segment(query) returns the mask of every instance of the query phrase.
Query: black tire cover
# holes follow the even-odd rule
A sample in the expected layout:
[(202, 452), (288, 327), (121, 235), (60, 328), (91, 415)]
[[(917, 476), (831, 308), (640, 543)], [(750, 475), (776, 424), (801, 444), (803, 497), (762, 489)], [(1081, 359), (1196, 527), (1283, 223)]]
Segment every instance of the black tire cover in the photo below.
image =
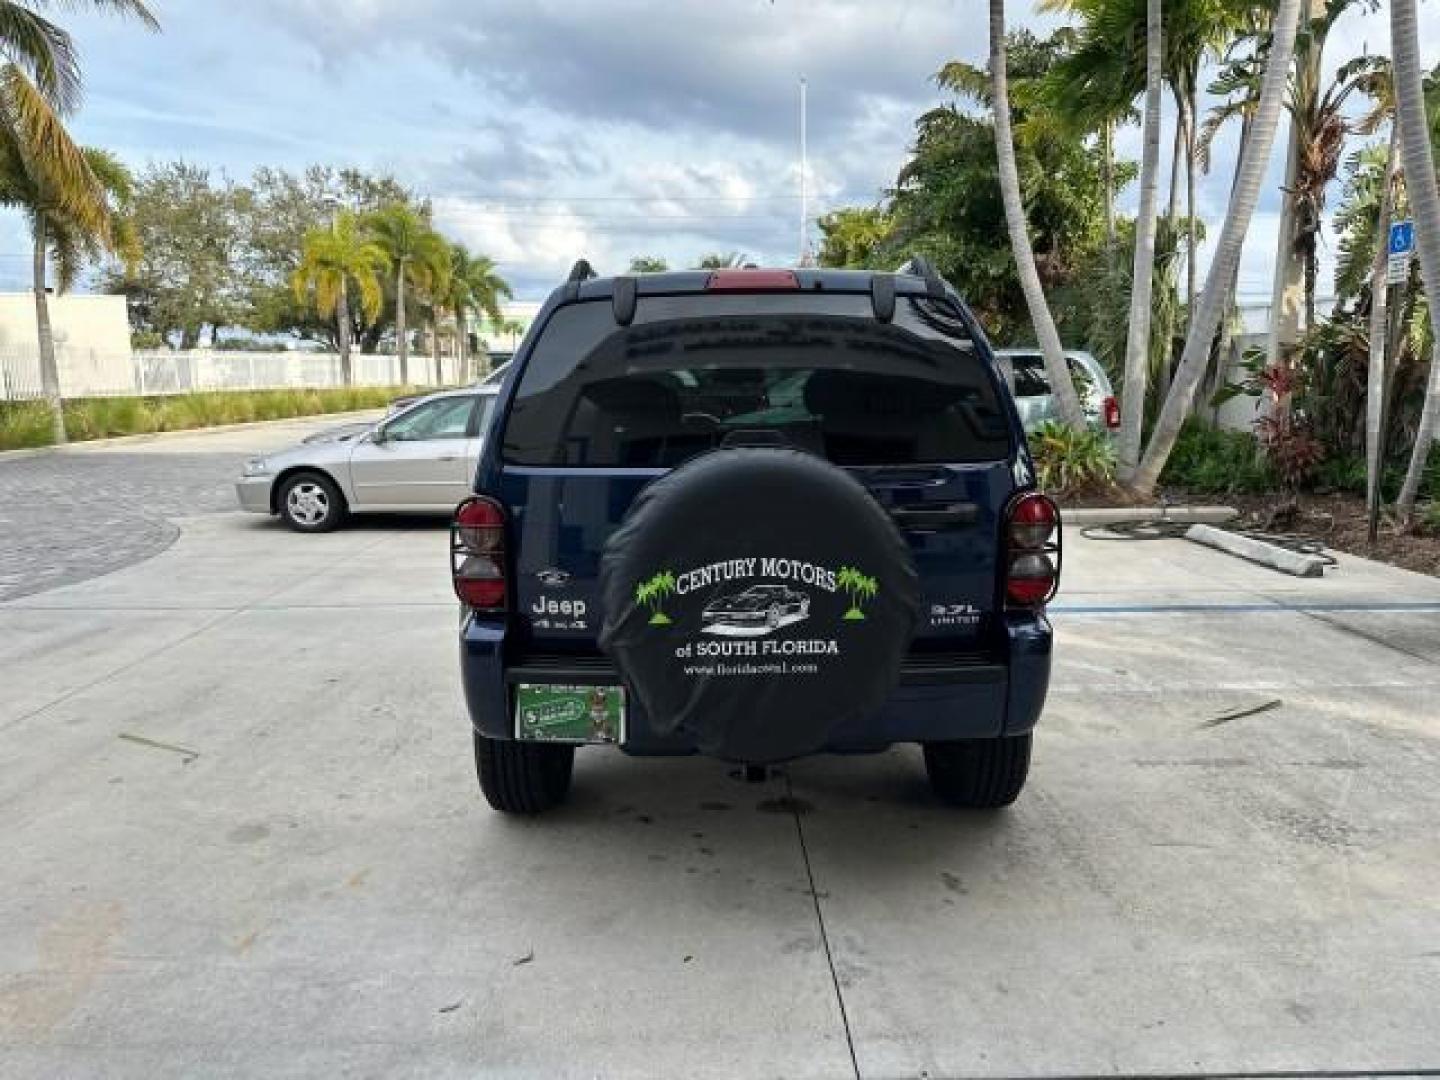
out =
[(653, 728), (666, 733), (684, 732), (703, 752), (731, 760), (758, 763), (789, 759), (821, 748), (833, 728), (879, 709), (894, 686), (912, 636), (920, 603), (917, 577), (906, 541), (869, 492), (847, 473), (812, 454), (781, 448), (727, 448), (699, 456), (652, 483), (641, 493), (605, 548), (600, 581), (603, 618), (600, 641)]

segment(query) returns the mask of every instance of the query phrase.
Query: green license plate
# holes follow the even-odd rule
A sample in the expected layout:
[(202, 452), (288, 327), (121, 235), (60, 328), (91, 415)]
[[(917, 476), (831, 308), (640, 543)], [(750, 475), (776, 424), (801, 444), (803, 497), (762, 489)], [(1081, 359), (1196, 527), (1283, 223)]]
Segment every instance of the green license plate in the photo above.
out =
[(515, 736), (522, 740), (614, 744), (623, 743), (625, 719), (625, 695), (623, 687), (518, 684), (515, 696)]

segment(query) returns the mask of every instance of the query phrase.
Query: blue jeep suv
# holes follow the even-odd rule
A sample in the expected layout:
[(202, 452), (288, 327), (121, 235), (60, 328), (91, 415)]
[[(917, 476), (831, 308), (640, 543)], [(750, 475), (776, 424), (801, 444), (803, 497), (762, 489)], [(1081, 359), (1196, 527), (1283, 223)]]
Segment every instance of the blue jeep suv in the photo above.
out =
[(496, 810), (532, 814), (561, 802), (569, 789), (576, 746), (607, 744), (636, 755), (706, 754), (750, 769), (818, 752), (873, 752), (901, 743), (919, 743), (933, 788), (946, 801), (971, 808), (1008, 806), (1026, 782), (1033, 729), (1045, 701), (1053, 640), (1044, 607), (1058, 586), (1061, 524), (1054, 504), (1038, 492), (1019, 417), (991, 349), (964, 303), (922, 259), (898, 271), (733, 269), (597, 278), (583, 260), (548, 300), (516, 355), (499, 396), (471, 496), (457, 508), (451, 531), (451, 572), (462, 607), (460, 655), (480, 786)]

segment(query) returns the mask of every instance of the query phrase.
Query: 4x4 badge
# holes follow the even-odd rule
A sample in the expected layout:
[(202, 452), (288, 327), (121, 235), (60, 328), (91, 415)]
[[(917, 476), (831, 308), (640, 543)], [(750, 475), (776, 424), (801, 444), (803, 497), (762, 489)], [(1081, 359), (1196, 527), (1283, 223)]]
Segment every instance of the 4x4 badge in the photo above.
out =
[(571, 574), (565, 570), (553, 567), (538, 571), (535, 575), (545, 587), (559, 587), (568, 583), (571, 578)]

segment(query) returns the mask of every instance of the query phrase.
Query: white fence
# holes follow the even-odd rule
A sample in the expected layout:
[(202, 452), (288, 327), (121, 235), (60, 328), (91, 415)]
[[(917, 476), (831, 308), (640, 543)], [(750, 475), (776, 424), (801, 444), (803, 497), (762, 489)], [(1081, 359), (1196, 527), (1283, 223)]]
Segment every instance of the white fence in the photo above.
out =
[[(176, 351), (166, 350), (107, 353), (57, 347), (57, 364), (63, 397), (162, 395), (209, 391), (343, 387), (339, 353), (290, 351), (282, 352)], [(407, 379), (401, 379), (399, 356), (362, 353), (351, 354), (354, 386), (455, 385), (474, 377), (452, 356), (441, 356), (437, 374), (435, 357), (412, 353), (408, 359)], [(0, 400), (34, 399), (43, 396), (37, 349), (0, 349)]]

